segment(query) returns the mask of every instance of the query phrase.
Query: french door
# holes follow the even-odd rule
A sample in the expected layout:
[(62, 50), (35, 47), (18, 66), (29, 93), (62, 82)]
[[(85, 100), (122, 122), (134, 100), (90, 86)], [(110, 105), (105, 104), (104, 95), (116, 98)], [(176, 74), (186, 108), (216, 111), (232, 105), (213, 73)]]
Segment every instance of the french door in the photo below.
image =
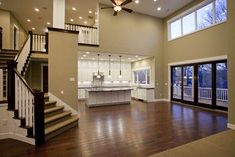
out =
[(183, 65), (171, 66), (171, 100), (176, 101), (182, 102), (199, 106), (207, 107), (209, 108), (227, 110), (228, 93), (227, 78), (227, 63), (227, 60), (217, 61), (202, 63), (198, 63)]

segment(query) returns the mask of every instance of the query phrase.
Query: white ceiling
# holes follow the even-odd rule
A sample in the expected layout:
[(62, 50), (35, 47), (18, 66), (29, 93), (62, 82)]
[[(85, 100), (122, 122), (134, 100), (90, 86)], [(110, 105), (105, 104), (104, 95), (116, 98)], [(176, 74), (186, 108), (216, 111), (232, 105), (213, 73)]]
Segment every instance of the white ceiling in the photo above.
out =
[[(149, 15), (160, 18), (164, 18), (166, 17), (177, 10), (195, 0), (157, 0), (155, 3), (154, 0), (139, 0), (139, 4), (136, 4), (134, 1), (136, 0), (133, 0), (133, 2), (126, 5), (125, 7), (129, 8), (133, 10), (136, 12), (144, 14)], [(104, 4), (111, 5), (113, 4), (109, 1), (111, 0), (99, 0), (99, 2)], [(161, 9), (159, 12), (156, 8), (161, 7)], [(122, 0), (116, 0), (119, 1), (124, 1)]]
[[(52, 25), (47, 25), (47, 21), (48, 22), (52, 23), (52, 16), (53, 0), (0, 0), (1, 3), (0, 8), (2, 9), (11, 11), (17, 19), (21, 22), (22, 26), (28, 30), (32, 30), (32, 27), (36, 28), (36, 32), (42, 32), (47, 27)], [(98, 2), (103, 4), (112, 5), (110, 0), (66, 0), (66, 23), (71, 23), (80, 24), (84, 25), (84, 21), (87, 21), (89, 26), (94, 24), (95, 11), (96, 12)], [(163, 18), (194, 0), (158, 0), (155, 2), (152, 0), (139, 0), (140, 2), (138, 5), (133, 2), (125, 6), (132, 9), (136, 12), (157, 17)], [(41, 10), (38, 12), (34, 11), (34, 7)], [(157, 11), (157, 7), (161, 7), (162, 9), (161, 11)], [(77, 10), (75, 11), (71, 10), (74, 6)], [(79, 15), (83, 17), (83, 20), (79, 19)], [(27, 18), (31, 20), (31, 23), (27, 22)], [(92, 14), (87, 13), (91, 9)], [(69, 21), (73, 17), (74, 22)]]
[(82, 52), (84, 51), (78, 53), (78, 60), (92, 60), (97, 61), (98, 59), (98, 54), (100, 54), (100, 58), (99, 56), (100, 61), (109, 61), (109, 55), (111, 55), (110, 60), (113, 61), (119, 62), (120, 60), (120, 55), (121, 57), (122, 62), (133, 62), (141, 60), (152, 57), (150, 56), (135, 55), (123, 54), (118, 54), (108, 53), (92, 52), (84, 52), (86, 51)]

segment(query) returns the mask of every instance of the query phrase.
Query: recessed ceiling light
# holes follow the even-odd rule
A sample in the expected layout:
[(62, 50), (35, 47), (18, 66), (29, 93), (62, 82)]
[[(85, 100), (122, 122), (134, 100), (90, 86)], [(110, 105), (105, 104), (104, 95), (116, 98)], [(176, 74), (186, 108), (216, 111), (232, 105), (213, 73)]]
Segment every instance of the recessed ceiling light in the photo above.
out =
[(0, 2), (0, 6), (2, 3), (3, 2)]
[(80, 58), (83, 59), (83, 57)]
[(158, 7), (157, 10), (160, 11), (161, 9), (161, 7)]
[(83, 19), (83, 17), (81, 16), (79, 16), (79, 19)]
[(153, 0), (155, 2), (158, 0)]
[(48, 22), (47, 21), (47, 25), (50, 25), (52, 23)]
[(90, 54), (91, 53), (87, 51), (86, 54)]
[(75, 21), (73, 20), (75, 19), (70, 19), (71, 22)]
[(41, 11), (37, 8), (35, 8), (33, 9), (37, 12)]
[(135, 0), (135, 3), (138, 4), (141, 2), (139, 0)]
[(31, 20), (29, 19), (27, 19), (27, 22), (31, 22)]
[(139, 55), (134, 56), (137, 58), (138, 56)]
[(137, 58), (140, 60), (141, 60), (141, 58)]
[(88, 56), (84, 54), (83, 57), (84, 57)]
[(72, 10), (74, 11), (78, 10), (74, 7), (72, 7)]
[(32, 30), (35, 30), (34, 26), (33, 28), (32, 26)]
[(131, 58), (128, 58), (129, 61)]
[(84, 24), (87, 24), (87, 21), (84, 21)]
[(92, 14), (92, 11), (90, 9), (89, 14)]

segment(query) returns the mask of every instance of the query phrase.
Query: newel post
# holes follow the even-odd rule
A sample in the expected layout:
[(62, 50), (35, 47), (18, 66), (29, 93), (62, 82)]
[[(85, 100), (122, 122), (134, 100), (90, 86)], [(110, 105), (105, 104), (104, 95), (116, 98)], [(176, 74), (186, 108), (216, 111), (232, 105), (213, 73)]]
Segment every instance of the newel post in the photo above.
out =
[(17, 67), (17, 62), (15, 61), (8, 61), (7, 63), (8, 67), (7, 76), (8, 77), (7, 80), (8, 78), (7, 85), (7, 94), (8, 106), (8, 110), (15, 110), (15, 74), (14, 69), (18, 68)]
[(44, 92), (39, 91), (35, 91), (34, 94), (34, 110), (35, 122), (34, 120), (35, 126), (35, 138), (36, 146), (37, 146), (41, 145), (45, 143), (45, 133), (44, 116)]

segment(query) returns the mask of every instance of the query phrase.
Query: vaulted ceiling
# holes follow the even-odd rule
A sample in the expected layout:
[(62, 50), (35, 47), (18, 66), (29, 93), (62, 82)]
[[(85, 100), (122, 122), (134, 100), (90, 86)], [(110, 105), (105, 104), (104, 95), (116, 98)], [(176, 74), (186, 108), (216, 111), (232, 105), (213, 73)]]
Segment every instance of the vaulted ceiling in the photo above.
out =
[[(19, 20), (23, 27), (31, 31), (34, 27), (36, 32), (40, 32), (44, 31), (47, 27), (52, 25), (53, 4), (53, 0), (0, 0), (0, 9), (2, 9), (11, 11), (14, 16)], [(97, 4), (102, 3), (108, 5), (112, 5), (110, 0), (66, 0), (66, 23), (72, 23), (86, 25), (93, 25), (95, 18), (95, 14), (97, 10)], [(163, 18), (167, 16), (182, 7), (193, 1), (194, 0), (139, 0), (138, 4), (134, 1), (126, 6), (132, 9), (136, 12), (152, 16), (159, 18)], [(35, 11), (35, 8), (39, 9), (39, 12)], [(156, 8), (162, 8), (160, 10)], [(116, 0), (119, 1), (121, 0)]]

